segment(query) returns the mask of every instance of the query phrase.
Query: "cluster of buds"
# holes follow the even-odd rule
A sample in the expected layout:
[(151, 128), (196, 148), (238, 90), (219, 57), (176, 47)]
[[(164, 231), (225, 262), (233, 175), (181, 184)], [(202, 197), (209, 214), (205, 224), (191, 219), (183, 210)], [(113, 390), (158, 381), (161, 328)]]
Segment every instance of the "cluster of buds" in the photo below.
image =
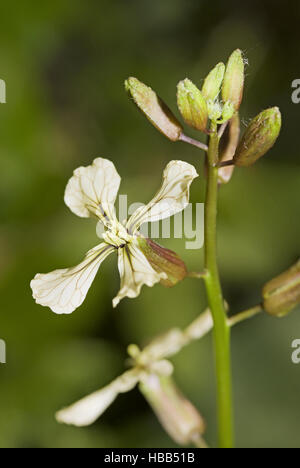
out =
[[(223, 63), (218, 63), (208, 75), (205, 79), (201, 90), (189, 79), (185, 79), (179, 82), (177, 86), (177, 102), (179, 110), (185, 122), (190, 126), (204, 133), (209, 133), (208, 124), (210, 120), (220, 124), (229, 121), (239, 109), (242, 100), (244, 81), (244, 62), (241, 50), (236, 50), (231, 55), (226, 65)], [(168, 138), (173, 141), (179, 141), (183, 133), (183, 128), (181, 124), (168, 107), (154, 91), (136, 78), (130, 76), (125, 83), (125, 87), (137, 106), (153, 125)]]
[[(279, 109), (275, 107), (264, 110), (251, 121), (240, 140), (240, 122), (238, 113), (242, 100), (243, 95), (245, 71), (245, 64), (241, 50), (237, 49), (230, 56), (226, 65), (220, 62), (212, 69), (205, 79), (201, 89), (196, 86), (188, 77), (177, 84), (177, 103), (181, 116), (187, 125), (206, 134), (210, 134), (212, 126), (217, 129), (222, 124), (226, 129), (221, 144), (221, 149), (218, 162), (220, 166), (219, 177), (219, 183), (227, 183), (231, 178), (234, 166), (246, 167), (252, 165), (268, 151), (274, 144), (279, 134), (281, 127), (281, 115)], [(187, 141), (181, 124), (169, 108), (155, 92), (136, 78), (130, 77), (125, 81), (125, 87), (133, 101), (152, 124), (171, 141)]]

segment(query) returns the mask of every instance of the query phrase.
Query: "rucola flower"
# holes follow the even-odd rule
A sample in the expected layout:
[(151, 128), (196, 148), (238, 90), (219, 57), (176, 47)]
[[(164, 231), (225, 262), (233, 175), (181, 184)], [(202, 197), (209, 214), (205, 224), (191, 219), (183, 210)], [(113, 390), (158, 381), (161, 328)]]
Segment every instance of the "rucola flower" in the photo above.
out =
[(95, 422), (115, 400), (119, 394), (129, 392), (137, 385), (157, 416), (165, 430), (175, 442), (185, 445), (194, 442), (201, 442), (201, 437), (205, 430), (205, 423), (201, 415), (194, 405), (182, 395), (172, 377), (173, 365), (164, 358), (175, 353), (184, 343), (184, 336), (179, 329), (173, 329), (166, 334), (157, 338), (142, 350), (135, 345), (128, 346), (128, 352), (131, 357), (133, 367), (118, 377), (105, 387), (87, 396), (70, 406), (59, 411), (56, 415), (57, 422), (78, 426), (86, 426)]
[(121, 279), (121, 287), (117, 295), (112, 301), (115, 308), (123, 297), (133, 298), (138, 296), (144, 284), (151, 287), (160, 281), (168, 286), (172, 286), (185, 277), (187, 273), (186, 267), (182, 260), (173, 252), (163, 248), (142, 236), (139, 229), (143, 223), (157, 221), (171, 216), (181, 211), (187, 206), (189, 199), (189, 189), (192, 182), (198, 175), (193, 165), (180, 161), (171, 161), (166, 167), (163, 174), (162, 186), (150, 203), (141, 207), (131, 216), (127, 222), (122, 223), (117, 220), (114, 205), (119, 188), (121, 179), (112, 162), (106, 159), (96, 158), (91, 166), (77, 168), (66, 186), (64, 201), (73, 213), (81, 217), (95, 217), (103, 223), (105, 230), (102, 235), (103, 241), (87, 253), (83, 261), (75, 267), (56, 270), (47, 274), (37, 274), (31, 283), (34, 298), (38, 304), (50, 307), (56, 314), (69, 314), (82, 304), (101, 264), (111, 253), (118, 252), (118, 266)]

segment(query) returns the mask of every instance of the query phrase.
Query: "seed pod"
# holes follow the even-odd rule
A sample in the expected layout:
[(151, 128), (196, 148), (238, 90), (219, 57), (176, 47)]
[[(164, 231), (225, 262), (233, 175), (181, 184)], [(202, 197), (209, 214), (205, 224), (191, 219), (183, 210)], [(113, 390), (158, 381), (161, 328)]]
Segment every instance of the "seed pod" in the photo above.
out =
[(251, 121), (244, 134), (237, 149), (234, 159), (236, 166), (249, 166), (253, 164), (269, 150), (275, 143), (279, 135), (281, 127), (281, 113), (277, 106), (263, 111)]
[[(229, 161), (233, 159), (239, 141), (240, 129), (240, 118), (237, 112), (229, 122), (225, 132), (220, 142), (220, 153), (219, 151), (220, 162)], [(234, 165), (230, 166), (219, 168), (218, 174), (219, 178), (219, 183), (223, 184), (228, 183), (232, 176), (234, 169)]]
[(244, 84), (244, 62), (241, 50), (237, 49), (231, 55), (227, 63), (222, 88), (222, 98), (224, 102), (229, 101), (234, 105), (234, 109), (237, 111), (239, 108), (242, 100)]
[(263, 289), (263, 305), (266, 312), (274, 316), (281, 317), (285, 315), (298, 305), (300, 304), (300, 260), (288, 270), (273, 279), (266, 284)]
[(206, 100), (214, 101), (218, 97), (224, 76), (225, 71), (225, 67), (224, 63), (220, 62), (212, 69), (206, 78), (203, 85), (202, 89), (202, 93)]
[(150, 374), (145, 377), (139, 386), (140, 390), (145, 397), (155, 413), (163, 427), (173, 440), (180, 445), (186, 445), (194, 442), (201, 437), (205, 430), (205, 424), (203, 419), (198, 411), (180, 392), (171, 377), (161, 377), (155, 374)]
[(165, 103), (162, 101), (152, 89), (133, 77), (129, 77), (125, 82), (125, 89), (133, 99), (135, 103), (142, 112), (153, 125), (156, 128), (168, 138), (173, 141), (179, 141), (183, 129), (181, 125)]
[(161, 279), (160, 283), (166, 287), (172, 287), (187, 276), (187, 269), (185, 264), (176, 253), (172, 251), (161, 246), (150, 239), (142, 237), (138, 238), (139, 247), (142, 251), (146, 257), (153, 269), (158, 273), (166, 273), (166, 279)]
[(178, 83), (177, 90), (177, 99), (178, 107), (180, 111), (183, 118), (187, 124), (196, 129), (205, 132), (207, 124), (208, 116), (207, 104), (205, 99), (201, 92), (188, 78)]

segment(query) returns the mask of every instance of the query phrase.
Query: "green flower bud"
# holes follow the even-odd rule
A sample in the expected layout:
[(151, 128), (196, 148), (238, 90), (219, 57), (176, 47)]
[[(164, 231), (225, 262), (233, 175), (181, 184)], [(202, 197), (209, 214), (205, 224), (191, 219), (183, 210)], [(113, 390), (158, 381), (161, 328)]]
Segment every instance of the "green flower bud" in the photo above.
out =
[(205, 99), (214, 101), (218, 97), (224, 76), (225, 71), (225, 67), (224, 63), (220, 62), (213, 68), (206, 78), (203, 85), (202, 89), (202, 93), (205, 98)]
[(222, 88), (222, 98), (224, 102), (229, 101), (233, 104), (235, 110), (238, 110), (240, 106), (242, 100), (244, 83), (244, 62), (243, 58), (242, 53), (238, 48), (231, 55), (227, 63)]
[(284, 316), (298, 305), (300, 304), (300, 260), (288, 270), (273, 279), (266, 284), (263, 289), (263, 305), (266, 312), (274, 316), (280, 317)]
[(157, 95), (152, 89), (133, 77), (129, 77), (125, 82), (125, 89), (133, 99), (135, 103), (142, 112), (155, 127), (168, 138), (173, 141), (179, 141), (183, 128), (179, 122), (167, 106)]
[(160, 283), (166, 287), (171, 287), (175, 285), (186, 277), (187, 273), (187, 269), (185, 264), (179, 257), (176, 253), (172, 251), (161, 246), (150, 239), (142, 237), (138, 238), (139, 247), (142, 251), (146, 257), (153, 269), (158, 273), (165, 273), (166, 277), (165, 279), (161, 279)]
[(206, 129), (208, 117), (208, 113), (206, 101), (200, 90), (188, 79), (186, 79), (178, 83), (177, 90), (177, 99), (178, 107), (180, 111), (182, 116), (187, 124), (196, 129), (201, 131), (205, 131)]
[(139, 388), (142, 393), (145, 397), (155, 413), (163, 427), (173, 440), (180, 445), (186, 445), (194, 442), (201, 437), (205, 430), (205, 424), (203, 418), (195, 407), (180, 393), (171, 377), (160, 377), (154, 374), (150, 374), (140, 383)]
[(244, 134), (237, 149), (234, 159), (236, 166), (249, 166), (256, 162), (261, 157), (273, 146), (280, 132), (281, 126), (281, 115), (280, 110), (276, 107), (274, 107), (263, 111), (251, 121)]
[(139, 347), (135, 344), (130, 344), (127, 349), (128, 355), (135, 360), (137, 360), (141, 353), (141, 351)]
[[(220, 162), (229, 161), (233, 159), (236, 149), (238, 145), (240, 132), (240, 121), (239, 114), (235, 113), (233, 117), (229, 122), (224, 134), (220, 142), (220, 146), (219, 153)], [(232, 176), (234, 169), (234, 165), (230, 166), (219, 168), (218, 175), (218, 179), (220, 184), (224, 184), (229, 182)]]

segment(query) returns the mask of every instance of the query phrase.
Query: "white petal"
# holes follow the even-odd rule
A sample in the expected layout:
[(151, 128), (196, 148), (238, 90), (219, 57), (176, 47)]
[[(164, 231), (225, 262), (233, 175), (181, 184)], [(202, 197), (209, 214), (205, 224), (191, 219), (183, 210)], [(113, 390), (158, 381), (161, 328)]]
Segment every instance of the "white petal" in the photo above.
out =
[(121, 281), (121, 287), (119, 292), (113, 300), (113, 307), (116, 307), (124, 297), (134, 298), (139, 295), (142, 287), (145, 284), (150, 287), (157, 283), (162, 279), (166, 278), (165, 273), (158, 273), (154, 271), (144, 254), (141, 251), (134, 243), (128, 243), (125, 247), (118, 250), (118, 265)]
[(106, 159), (98, 158), (93, 161), (92, 165), (85, 167), (80, 167), (74, 171), (73, 177), (69, 181), (66, 188), (64, 200), (67, 206), (77, 215), (81, 217), (89, 217), (94, 215), (102, 220), (106, 225), (109, 219), (115, 219), (115, 212), (114, 205), (119, 188), (121, 179), (115, 168), (114, 164)]
[(86, 426), (91, 424), (97, 420), (113, 402), (119, 393), (124, 393), (133, 389), (140, 379), (140, 371), (133, 369), (126, 372), (115, 380), (110, 384), (102, 389), (84, 398), (71, 406), (60, 411), (55, 415), (58, 422), (75, 425), (76, 426)]
[(171, 216), (185, 209), (189, 201), (189, 189), (192, 182), (198, 175), (193, 165), (182, 161), (171, 161), (166, 167), (163, 174), (162, 186), (158, 192), (148, 205), (140, 208), (132, 215), (127, 224), (130, 231), (134, 233), (144, 222), (154, 222)]
[(59, 269), (47, 274), (37, 274), (30, 284), (33, 292), (33, 296), (37, 303), (51, 308), (54, 313), (61, 314), (69, 314), (82, 304), (100, 266), (103, 260), (116, 249), (103, 242), (88, 252), (84, 260), (78, 265), (71, 268)]
[(179, 352), (182, 347), (186, 344), (186, 338), (184, 333), (179, 329), (174, 328), (156, 338), (145, 347), (142, 351), (140, 355), (139, 360), (146, 363), (160, 360), (173, 355)]

